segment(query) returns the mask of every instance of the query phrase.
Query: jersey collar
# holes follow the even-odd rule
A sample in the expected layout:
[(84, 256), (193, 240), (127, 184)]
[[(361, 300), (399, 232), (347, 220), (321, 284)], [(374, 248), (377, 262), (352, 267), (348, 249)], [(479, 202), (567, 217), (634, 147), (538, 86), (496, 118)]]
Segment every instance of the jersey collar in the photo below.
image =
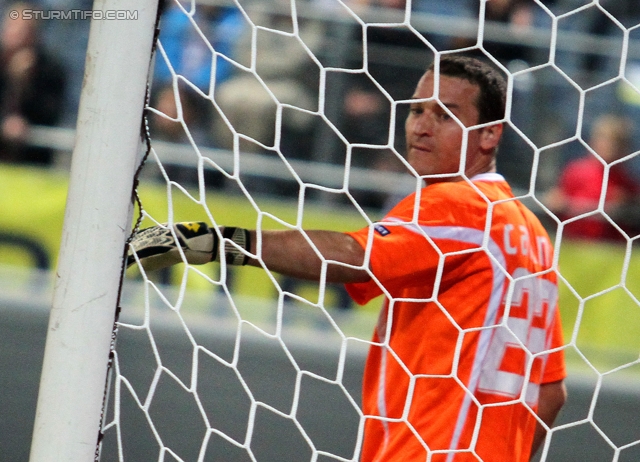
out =
[(477, 181), (498, 182), (505, 181), (504, 177), (501, 174), (493, 172), (487, 172), (489, 173), (484, 173), (478, 174), (474, 176), (469, 180), (473, 181)]

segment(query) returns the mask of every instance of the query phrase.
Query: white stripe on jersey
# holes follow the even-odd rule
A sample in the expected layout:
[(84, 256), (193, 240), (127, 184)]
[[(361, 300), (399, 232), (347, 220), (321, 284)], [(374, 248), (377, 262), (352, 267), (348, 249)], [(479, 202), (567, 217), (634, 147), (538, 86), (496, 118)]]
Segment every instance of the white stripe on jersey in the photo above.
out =
[[(494, 258), (489, 258), (492, 268), (492, 285), (491, 294), (484, 321), (484, 326), (496, 325), (497, 321), (497, 315), (501, 304), (503, 291), (506, 278), (504, 271), (500, 268), (506, 268), (505, 256), (499, 246), (490, 237), (487, 242), (486, 250)], [(405, 227), (415, 233), (423, 232), (432, 239), (443, 239), (454, 240), (462, 243), (482, 246), (485, 236), (484, 230), (454, 226), (422, 226), (418, 228), (414, 226)], [(483, 362), (489, 346), (492, 333), (491, 329), (486, 329), (481, 332), (468, 386), (468, 389), (474, 392), (479, 380)], [(456, 449), (464, 427), (472, 400), (470, 394), (465, 394), (458, 416), (450, 445), (450, 449)], [(384, 221), (403, 222), (397, 219), (389, 218)], [(448, 461), (453, 459), (455, 453), (449, 453)]]

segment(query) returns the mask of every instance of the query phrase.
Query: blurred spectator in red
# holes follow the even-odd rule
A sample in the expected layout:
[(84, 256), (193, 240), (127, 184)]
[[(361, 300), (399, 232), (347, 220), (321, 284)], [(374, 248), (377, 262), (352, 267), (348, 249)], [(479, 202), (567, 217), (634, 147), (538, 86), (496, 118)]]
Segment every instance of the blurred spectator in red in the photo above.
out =
[[(557, 185), (545, 196), (545, 203), (562, 221), (596, 210), (604, 193), (604, 213), (632, 237), (638, 233), (639, 224), (633, 217), (638, 217), (640, 185), (637, 180), (631, 176), (624, 161), (615, 162), (631, 153), (629, 145), (633, 127), (628, 119), (613, 115), (604, 115), (597, 118), (591, 131), (589, 146), (597, 155), (589, 152), (584, 156), (569, 163), (562, 172)], [(566, 224), (562, 235), (571, 238), (613, 240), (624, 240), (623, 236), (603, 214), (596, 213)]]
[[(30, 125), (55, 125), (61, 116), (64, 100), (65, 76), (63, 68), (44, 50), (39, 41), (38, 21), (34, 19), (23, 19), (22, 12), (26, 9), (37, 9), (30, 4), (21, 2), (13, 5), (8, 9), (1, 26), (0, 47), (0, 161), (47, 165), (52, 162), (52, 150), (45, 148), (28, 146), (26, 142)], [(9, 11), (16, 17), (11, 17)]]

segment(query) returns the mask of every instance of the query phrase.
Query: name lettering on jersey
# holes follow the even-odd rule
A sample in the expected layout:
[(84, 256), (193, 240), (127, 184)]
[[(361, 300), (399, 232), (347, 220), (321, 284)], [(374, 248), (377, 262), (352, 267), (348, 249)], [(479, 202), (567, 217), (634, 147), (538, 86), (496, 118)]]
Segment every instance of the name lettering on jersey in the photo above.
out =
[(538, 252), (538, 256), (539, 262), (543, 268), (547, 268), (551, 266), (552, 262), (552, 247), (551, 243), (547, 238), (539, 236), (536, 240), (537, 244)]
[(551, 245), (547, 238), (538, 235), (535, 240), (537, 251), (532, 246), (530, 235), (526, 227), (522, 225), (516, 226), (512, 224), (507, 224), (504, 228), (503, 241), (505, 252), (509, 255), (515, 255), (519, 254), (530, 257), (534, 264), (538, 264), (547, 269), (551, 264)]
[(379, 234), (382, 236), (386, 236), (392, 232), (387, 228), (384, 226), (380, 224), (375, 224), (374, 226), (374, 230)]

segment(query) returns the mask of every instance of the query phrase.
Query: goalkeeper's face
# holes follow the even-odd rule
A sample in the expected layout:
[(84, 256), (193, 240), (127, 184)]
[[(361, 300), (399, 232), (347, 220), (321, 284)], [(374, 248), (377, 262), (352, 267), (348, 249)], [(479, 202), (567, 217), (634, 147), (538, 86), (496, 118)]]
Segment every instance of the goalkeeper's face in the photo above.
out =
[[(478, 124), (479, 114), (477, 103), (480, 90), (478, 86), (465, 79), (442, 75), (439, 80), (439, 89), (434, 94), (435, 82), (433, 73), (429, 70), (421, 79), (417, 86), (406, 123), (407, 159), (419, 175), (426, 176), (429, 183), (460, 180), (463, 172), (468, 176), (495, 170), (495, 148), (501, 134), (501, 125), (472, 130), (467, 129)], [(466, 142), (466, 162), (461, 166), (462, 154)], [(430, 176), (449, 174), (443, 177), (434, 177)]]

